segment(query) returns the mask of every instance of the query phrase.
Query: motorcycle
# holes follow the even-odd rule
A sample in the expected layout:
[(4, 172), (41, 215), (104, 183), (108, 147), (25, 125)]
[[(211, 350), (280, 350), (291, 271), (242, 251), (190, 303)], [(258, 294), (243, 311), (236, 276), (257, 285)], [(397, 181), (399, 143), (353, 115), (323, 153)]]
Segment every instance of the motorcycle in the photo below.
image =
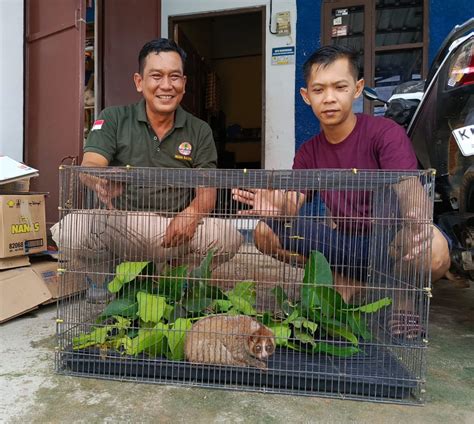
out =
[(381, 99), (375, 90), (369, 87), (364, 88), (364, 97), (372, 101), (382, 102), (385, 106), (385, 116), (404, 126), (413, 144), (420, 166), (425, 169), (432, 168), (436, 169), (435, 190), (434, 221), (450, 238), (452, 242), (451, 256), (452, 270), (455, 274), (474, 280), (474, 93), (474, 17), (463, 24), (455, 27), (446, 38), (440, 48), (430, 68), (426, 81), (412, 81), (401, 84), (395, 88), (390, 98), (386, 101)]

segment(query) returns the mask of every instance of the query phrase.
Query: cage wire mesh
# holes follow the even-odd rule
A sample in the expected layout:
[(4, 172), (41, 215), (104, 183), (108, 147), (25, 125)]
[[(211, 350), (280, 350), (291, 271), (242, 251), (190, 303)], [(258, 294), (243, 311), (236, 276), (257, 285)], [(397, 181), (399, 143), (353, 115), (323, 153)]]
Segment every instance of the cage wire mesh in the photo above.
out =
[[(100, 378), (215, 387), (230, 389), (326, 396), (409, 403), (423, 402), (430, 284), (431, 247), (430, 242), (408, 259), (415, 238), (431, 240), (434, 173), (430, 171), (297, 170), (293, 171), (131, 168), (90, 168), (65, 166), (60, 169), (60, 212), (59, 233), (61, 289), (58, 311), (56, 368), (60, 373)], [(187, 236), (176, 229), (188, 228), (192, 237)]]

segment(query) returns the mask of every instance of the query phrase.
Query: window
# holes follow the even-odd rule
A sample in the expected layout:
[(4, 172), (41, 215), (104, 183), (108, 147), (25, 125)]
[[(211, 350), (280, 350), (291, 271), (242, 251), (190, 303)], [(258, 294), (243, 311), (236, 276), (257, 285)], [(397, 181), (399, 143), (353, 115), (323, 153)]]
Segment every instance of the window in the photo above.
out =
[[(348, 46), (358, 51), (360, 55), (361, 76), (365, 77), (366, 85), (374, 87), (381, 98), (388, 99), (396, 86), (403, 82), (423, 79), (427, 73), (427, 0), (329, 0), (323, 2), (323, 43)], [(355, 111), (372, 112), (370, 103), (361, 101), (354, 106)], [(375, 106), (375, 114), (381, 113), (381, 108)]]

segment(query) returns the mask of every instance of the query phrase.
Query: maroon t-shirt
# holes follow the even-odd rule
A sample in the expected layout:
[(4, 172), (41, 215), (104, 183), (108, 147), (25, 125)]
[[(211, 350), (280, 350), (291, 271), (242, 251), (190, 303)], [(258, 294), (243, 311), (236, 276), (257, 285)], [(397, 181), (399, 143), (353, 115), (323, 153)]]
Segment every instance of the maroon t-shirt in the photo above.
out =
[[(386, 118), (369, 116), (364, 114), (356, 114), (357, 120), (355, 127), (348, 137), (338, 144), (330, 144), (322, 131), (304, 143), (298, 151), (294, 159), (293, 169), (349, 169), (356, 168), (362, 170), (413, 170), (417, 169), (417, 160), (411, 142), (407, 136), (405, 130), (398, 124)], [(371, 197), (369, 192), (363, 191), (343, 192), (329, 191), (320, 194), (334, 218), (344, 218), (355, 217), (368, 218), (370, 214)], [(361, 230), (361, 225), (355, 225)]]

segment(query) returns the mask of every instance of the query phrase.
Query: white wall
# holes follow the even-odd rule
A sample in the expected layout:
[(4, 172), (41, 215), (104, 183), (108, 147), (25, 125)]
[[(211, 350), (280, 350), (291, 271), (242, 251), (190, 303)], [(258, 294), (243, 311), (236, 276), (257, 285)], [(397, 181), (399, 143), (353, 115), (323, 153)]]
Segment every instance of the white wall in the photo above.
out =
[(0, 0), (0, 155), (7, 155), (19, 161), (23, 161), (23, 138), (24, 116), (23, 110), (24, 100), (23, 68), (24, 36), (24, 16), (23, 1), (17, 0)]
[[(268, 30), (268, 25), (270, 17), (269, 8), (269, 0), (201, 0), (192, 2), (188, 0), (162, 0), (162, 36), (168, 37), (168, 16), (189, 15), (195, 13), (199, 13), (260, 6), (265, 5), (267, 9), (266, 16), (266, 55), (265, 96), (264, 100), (265, 110), (265, 169), (286, 169), (291, 168), (295, 149), (294, 96), (295, 64), (277, 65), (271, 65), (271, 58), (272, 48), (290, 45), (294, 46), (296, 38), (296, 0), (285, 0), (273, 1), (272, 12), (290, 11), (292, 32), (291, 37), (280, 37), (270, 34)], [(273, 31), (275, 27), (275, 17), (273, 17)]]

